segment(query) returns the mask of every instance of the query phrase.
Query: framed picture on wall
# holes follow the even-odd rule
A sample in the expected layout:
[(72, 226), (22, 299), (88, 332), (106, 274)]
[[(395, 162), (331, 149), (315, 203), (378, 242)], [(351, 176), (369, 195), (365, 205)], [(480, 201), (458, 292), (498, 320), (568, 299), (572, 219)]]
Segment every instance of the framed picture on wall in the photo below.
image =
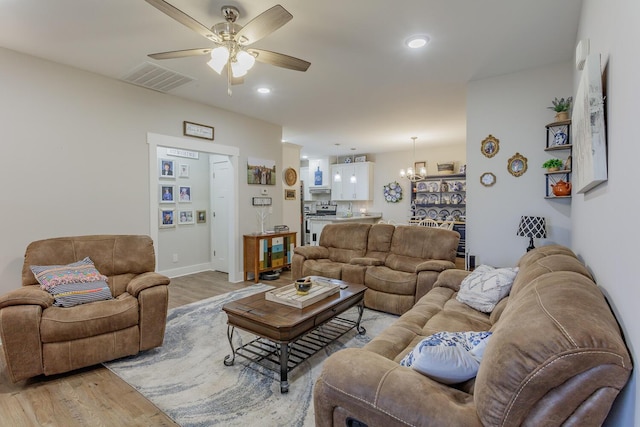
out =
[(191, 191), (191, 186), (179, 186), (179, 194), (178, 198), (179, 202), (183, 203), (187, 202), (191, 202), (191, 196), (192, 198)]
[(181, 164), (179, 165), (179, 169), (178, 176), (181, 178), (189, 178), (190, 168), (188, 164)]
[(199, 210), (197, 211), (196, 212), (196, 219), (197, 223), (206, 223), (206, 211), (204, 210)]
[(275, 160), (271, 160), (249, 157), (247, 163), (247, 183), (249, 184), (276, 185), (276, 167)]
[(159, 177), (166, 179), (175, 179), (175, 164), (174, 160), (166, 159), (159, 159)]
[(160, 194), (159, 195), (159, 202), (162, 203), (174, 203), (175, 201), (175, 187), (174, 185), (170, 185), (160, 184), (159, 187)]
[(192, 210), (179, 210), (178, 213), (178, 224), (193, 224), (195, 223), (194, 216), (194, 211)]
[(285, 200), (295, 200), (296, 198), (296, 190), (294, 189), (286, 189), (284, 190), (285, 194)]
[(175, 227), (175, 209), (169, 209), (161, 208), (159, 211), (159, 228), (166, 228)]

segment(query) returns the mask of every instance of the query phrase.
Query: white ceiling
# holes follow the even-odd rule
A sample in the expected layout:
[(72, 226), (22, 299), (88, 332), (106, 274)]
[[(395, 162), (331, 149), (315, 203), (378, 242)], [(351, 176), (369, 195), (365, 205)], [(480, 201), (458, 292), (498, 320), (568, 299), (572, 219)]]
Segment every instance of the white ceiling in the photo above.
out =
[[(573, 59), (581, 0), (281, 0), (280, 4), (294, 16), (291, 22), (251, 46), (302, 58), (312, 63), (305, 73), (257, 63), (245, 78), (243, 85), (233, 87), (233, 96), (227, 96), (226, 79), (216, 74), (207, 66), (205, 56), (158, 61), (147, 58), (148, 53), (213, 46), (206, 39), (170, 18), (142, 0), (0, 0), (0, 46), (119, 79), (145, 62), (151, 62), (196, 79), (168, 93), (282, 125), (284, 140), (303, 146), (302, 154), (317, 155), (336, 154), (336, 143), (340, 143), (339, 154), (347, 154), (352, 147), (360, 154), (412, 149), (411, 136), (418, 136), (417, 145), (465, 143), (465, 107), (466, 85), (469, 81)], [(169, 0), (172, 4), (207, 26), (223, 21), (220, 11), (222, 5), (235, 5), (241, 13), (238, 23), (242, 25), (276, 3), (272, 0)], [(416, 33), (426, 33), (433, 39), (427, 48), (417, 51), (404, 47), (404, 40)], [(270, 86), (272, 93), (265, 96), (254, 92), (260, 86)]]

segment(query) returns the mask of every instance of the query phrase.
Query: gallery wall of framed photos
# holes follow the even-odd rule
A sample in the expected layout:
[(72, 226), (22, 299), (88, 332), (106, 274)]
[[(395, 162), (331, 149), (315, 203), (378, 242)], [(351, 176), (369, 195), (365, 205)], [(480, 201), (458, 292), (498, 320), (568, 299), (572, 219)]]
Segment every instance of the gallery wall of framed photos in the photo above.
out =
[(159, 147), (158, 152), (158, 211), (159, 219), (158, 223), (160, 229), (179, 229), (183, 227), (205, 226), (208, 220), (207, 216), (209, 201), (208, 162), (206, 156), (201, 158), (200, 153), (196, 152)]

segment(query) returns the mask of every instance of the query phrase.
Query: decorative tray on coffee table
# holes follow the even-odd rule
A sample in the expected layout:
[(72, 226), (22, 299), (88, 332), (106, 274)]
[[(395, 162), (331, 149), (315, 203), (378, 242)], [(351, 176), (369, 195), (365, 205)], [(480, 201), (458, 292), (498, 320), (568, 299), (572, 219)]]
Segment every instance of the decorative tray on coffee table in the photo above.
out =
[(302, 295), (298, 294), (294, 284), (288, 285), (265, 292), (266, 300), (282, 304), (299, 308), (304, 308), (336, 293), (340, 291), (340, 284), (334, 283), (329, 279), (317, 277), (311, 277), (312, 287), (306, 295)]

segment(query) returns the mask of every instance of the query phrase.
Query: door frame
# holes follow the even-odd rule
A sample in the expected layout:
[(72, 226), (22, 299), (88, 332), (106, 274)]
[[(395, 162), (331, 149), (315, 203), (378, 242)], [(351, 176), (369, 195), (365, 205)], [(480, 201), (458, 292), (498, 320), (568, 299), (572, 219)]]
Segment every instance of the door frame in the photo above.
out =
[[(149, 152), (149, 193), (150, 197), (149, 222), (149, 234), (153, 241), (157, 267), (158, 263), (158, 214), (157, 169), (157, 146), (203, 152), (209, 154), (228, 155), (233, 171), (237, 173), (238, 167), (239, 148), (235, 147), (209, 143), (192, 139), (158, 134), (147, 132), (147, 141)], [(239, 236), (238, 218), (238, 202), (239, 198), (237, 180), (235, 179), (230, 182), (232, 199), (230, 202), (229, 223), (231, 231), (228, 241), (229, 282), (237, 283), (243, 280), (243, 274), (240, 270), (237, 240), (234, 236)], [(208, 258), (211, 259), (211, 253)]]

